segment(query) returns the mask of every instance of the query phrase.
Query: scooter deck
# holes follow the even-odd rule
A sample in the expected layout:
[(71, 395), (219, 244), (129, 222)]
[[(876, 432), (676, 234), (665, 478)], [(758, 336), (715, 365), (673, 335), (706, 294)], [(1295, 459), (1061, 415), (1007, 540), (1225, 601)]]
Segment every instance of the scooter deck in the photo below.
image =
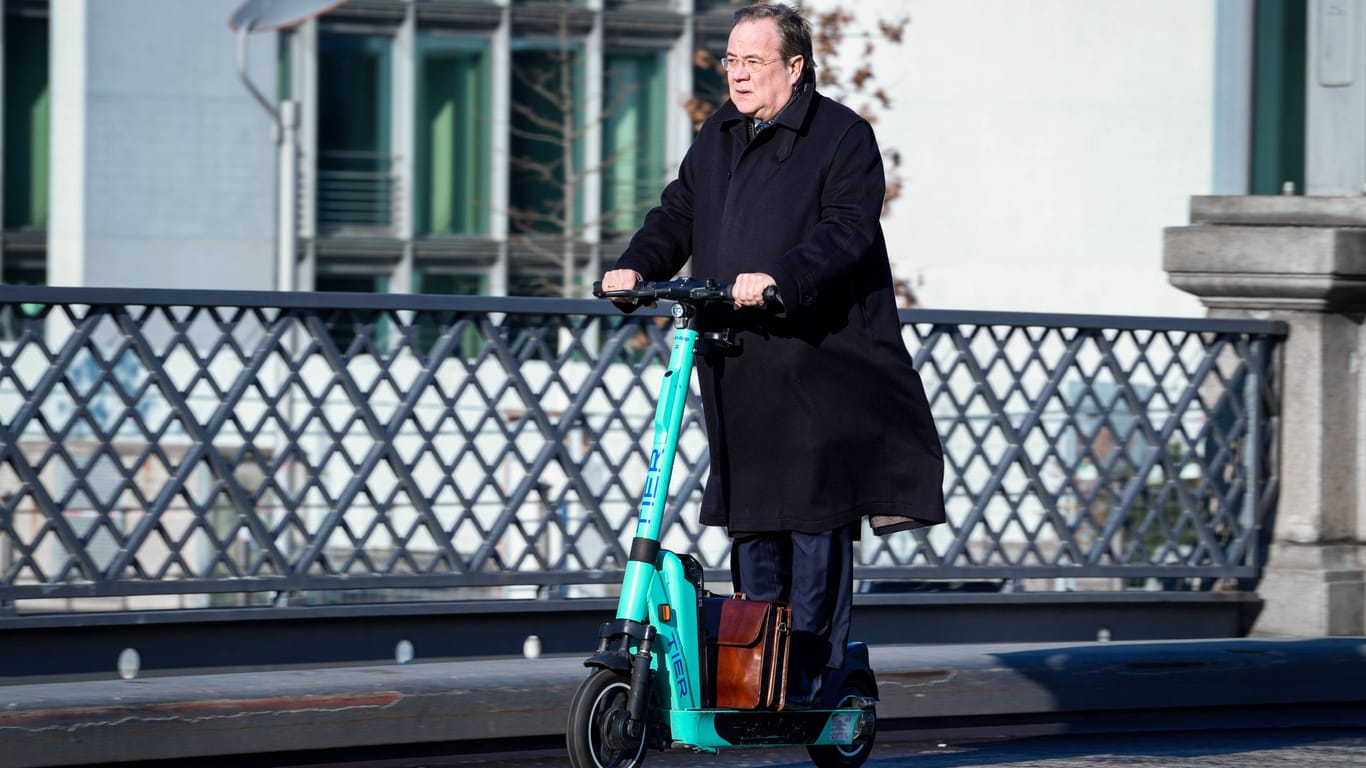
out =
[(852, 743), (861, 735), (864, 710), (856, 708), (829, 710), (811, 710), (769, 711), (720, 709), (698, 710), (677, 710), (670, 712), (670, 725), (674, 745), (711, 752), (720, 747), (798, 745), (846, 745)]

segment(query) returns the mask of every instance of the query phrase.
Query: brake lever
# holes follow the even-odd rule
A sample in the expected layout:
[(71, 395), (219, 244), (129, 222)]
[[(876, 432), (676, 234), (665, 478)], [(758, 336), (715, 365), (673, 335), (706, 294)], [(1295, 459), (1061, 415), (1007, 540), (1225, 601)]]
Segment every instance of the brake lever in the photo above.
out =
[(609, 291), (602, 291), (601, 281), (594, 281), (592, 288), (594, 298), (605, 298), (609, 299), (624, 298), (634, 299), (640, 302), (652, 302), (658, 298), (654, 283), (643, 281), (638, 283), (637, 287), (629, 289), (621, 289)]

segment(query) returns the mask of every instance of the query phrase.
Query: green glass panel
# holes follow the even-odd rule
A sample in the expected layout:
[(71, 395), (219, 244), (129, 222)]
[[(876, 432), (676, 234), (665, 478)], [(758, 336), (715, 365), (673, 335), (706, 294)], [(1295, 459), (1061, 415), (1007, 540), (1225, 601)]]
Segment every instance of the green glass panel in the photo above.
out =
[(392, 40), (383, 36), (327, 34), (319, 36), (318, 151), (318, 220), (321, 227), (344, 226), (385, 227), (391, 224), (394, 200), (393, 173), (391, 152)]
[(449, 295), (483, 295), (487, 277), (481, 274), (439, 273), (418, 271), (414, 277), (414, 291), (418, 293)]
[(663, 182), (664, 61), (662, 52), (609, 51), (604, 59), (605, 84), (602, 206), (604, 232), (613, 234), (631, 231), (638, 227), (643, 212), (656, 197)]
[(388, 37), (327, 34), (319, 38), (319, 147), (324, 151), (388, 152), (390, 144), (391, 41)]
[(578, 106), (582, 101), (580, 57), (577, 50), (524, 49), (513, 53), (512, 108), (510, 136), (509, 223), (514, 233), (562, 234), (568, 230), (574, 230), (582, 223), (582, 184), (567, 185), (566, 180), (577, 176), (582, 171), (581, 148), (582, 113)]
[(12, 17), (5, 20), (4, 37), (4, 227), (47, 227), (49, 210), (50, 98), (48, 61), (48, 21)]
[(487, 231), (487, 205), (489, 140), (487, 55), (481, 44), (475, 48), (458, 40), (429, 39), (423, 41), (420, 67), (416, 145), (417, 231), (431, 234), (481, 234)]
[(1307, 39), (1307, 0), (1257, 0), (1255, 10), (1250, 190), (1254, 194), (1280, 194), (1285, 181), (1293, 182), (1297, 190), (1304, 190), (1305, 90)]
[(46, 279), (44, 270), (28, 268), (6, 264), (3, 269), (3, 276), (0, 282), (9, 285), (46, 285)]
[(348, 292), (371, 293), (384, 293), (388, 291), (389, 278), (384, 276), (361, 274), (321, 274), (316, 277), (316, 290), (322, 292)]

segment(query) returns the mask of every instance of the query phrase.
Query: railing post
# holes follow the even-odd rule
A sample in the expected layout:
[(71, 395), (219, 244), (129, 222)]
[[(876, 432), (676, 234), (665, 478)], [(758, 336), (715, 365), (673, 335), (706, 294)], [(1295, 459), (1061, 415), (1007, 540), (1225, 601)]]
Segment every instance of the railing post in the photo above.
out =
[[(1275, 417), (1275, 411), (1268, 415), (1263, 407), (1261, 390), (1264, 384), (1263, 378), (1267, 370), (1273, 363), (1271, 356), (1271, 345), (1267, 339), (1260, 338), (1252, 341), (1249, 346), (1252, 359), (1243, 389), (1243, 395), (1247, 410), (1249, 446), (1243, 453), (1244, 468), (1247, 479), (1248, 490), (1244, 495), (1240, 518), (1244, 531), (1257, 531), (1258, 526), (1260, 498), (1256, 490), (1263, 485), (1263, 463), (1266, 456), (1274, 451), (1263, 450), (1261, 441), (1272, 437), (1275, 433), (1266, 423)], [(1264, 566), (1263, 555), (1259, 543), (1260, 535), (1248, 536), (1246, 555), (1248, 561), (1258, 567)]]
[[(1283, 320), (1291, 327), (1283, 351), (1279, 436), (1280, 490), (1264, 573), (1257, 590), (1265, 602), (1253, 633), (1309, 636), (1362, 634), (1366, 629), (1366, 448), (1362, 448), (1366, 417), (1366, 392), (1359, 369), (1366, 338), (1360, 323), (1366, 310), (1366, 198), (1360, 197), (1193, 197), (1190, 226), (1168, 228), (1165, 234), (1165, 265), (1172, 285), (1198, 296), (1213, 316)], [(1260, 413), (1260, 395), (1251, 392), (1249, 419), (1275, 417)]]

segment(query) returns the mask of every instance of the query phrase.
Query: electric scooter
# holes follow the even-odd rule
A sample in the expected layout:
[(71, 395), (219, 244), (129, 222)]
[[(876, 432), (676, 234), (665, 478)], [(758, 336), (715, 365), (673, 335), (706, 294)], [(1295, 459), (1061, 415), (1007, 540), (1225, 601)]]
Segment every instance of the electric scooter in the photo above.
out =
[(653, 420), (653, 441), (635, 535), (625, 568), (616, 619), (600, 626), (598, 650), (584, 662), (591, 670), (571, 701), (567, 727), (567, 746), (573, 768), (632, 768), (643, 763), (646, 749), (680, 748), (710, 754), (726, 747), (804, 745), (814, 763), (822, 768), (857, 768), (869, 758), (875, 738), (877, 686), (864, 643), (848, 643), (843, 670), (824, 683), (832, 708), (748, 710), (707, 707), (708, 671), (703, 603), (705, 594), (702, 565), (693, 557), (660, 548), (660, 533), (672, 468), (698, 344), (735, 348), (738, 344), (731, 330), (701, 332), (698, 327), (699, 308), (710, 302), (731, 302), (730, 287), (689, 277), (665, 282), (640, 282), (634, 289), (605, 292), (595, 283), (594, 295), (601, 298), (630, 298), (649, 305), (658, 300), (671, 301), (674, 332), (671, 353)]

